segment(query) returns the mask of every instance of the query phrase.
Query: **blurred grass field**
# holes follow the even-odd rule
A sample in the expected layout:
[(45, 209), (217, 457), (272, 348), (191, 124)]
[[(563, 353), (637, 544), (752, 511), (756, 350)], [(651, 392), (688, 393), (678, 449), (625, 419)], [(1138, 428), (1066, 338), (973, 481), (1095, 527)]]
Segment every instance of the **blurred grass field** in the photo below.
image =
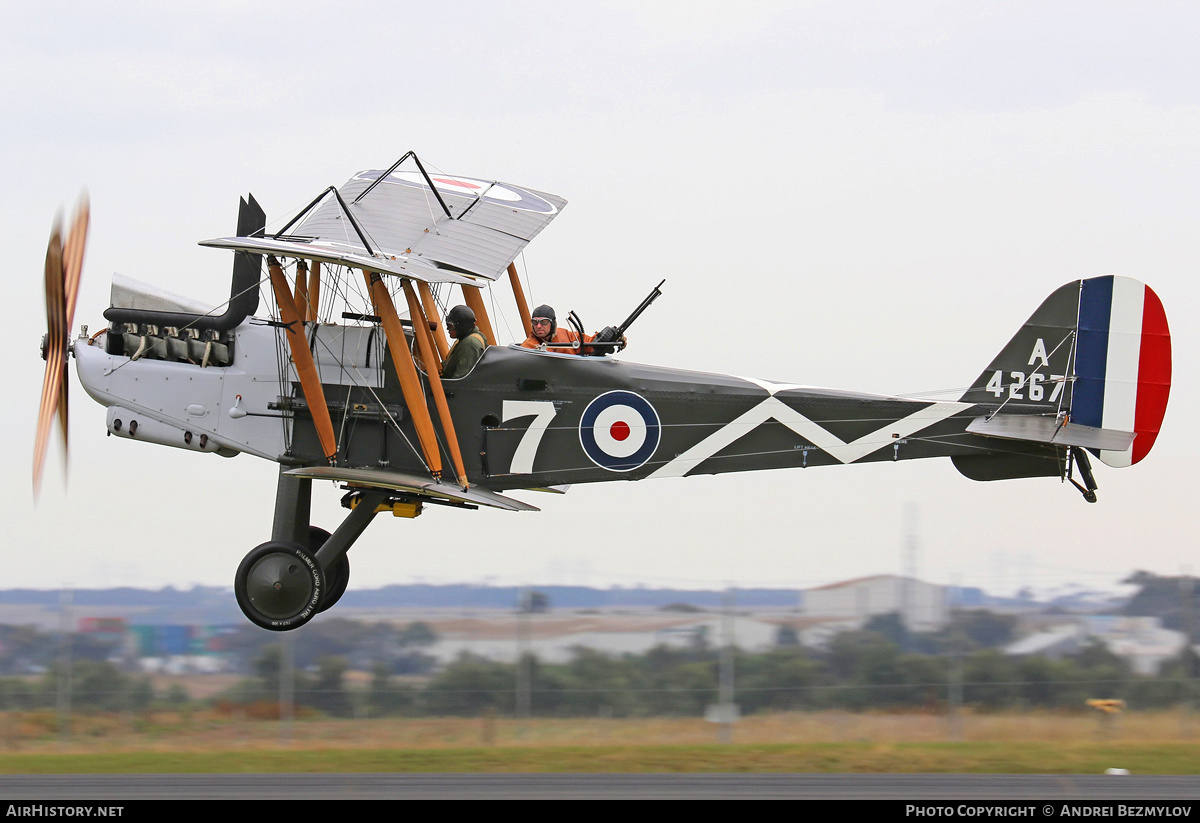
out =
[(1029, 712), (961, 715), (956, 723), (937, 715), (824, 712), (753, 715), (735, 725), (730, 743), (718, 743), (718, 726), (696, 718), (537, 718), (526, 721), (503, 718), (395, 718), (340, 720), (301, 716), (289, 722), (207, 710), (188, 713), (159, 712), (142, 715), (76, 715), (69, 737), (60, 734), (53, 712), (0, 712), (0, 773), (247, 772), (649, 772), (1101, 773), (1108, 768), (1124, 768), (1135, 774), (1194, 774), (1200, 771), (1200, 723), (1184, 712), (1134, 713), (1113, 716)]

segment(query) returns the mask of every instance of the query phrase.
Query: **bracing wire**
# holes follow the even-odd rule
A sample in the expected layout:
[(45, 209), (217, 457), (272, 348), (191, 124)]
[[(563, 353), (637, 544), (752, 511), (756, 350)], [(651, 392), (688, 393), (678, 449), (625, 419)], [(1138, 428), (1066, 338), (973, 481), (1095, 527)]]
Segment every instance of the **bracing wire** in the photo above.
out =
[[(986, 383), (965, 386), (901, 393), (898, 397), (917, 399), (939, 396), (962, 396), (970, 392), (978, 391), (986, 389)], [(1072, 383), (1075, 379), (1072, 375), (1072, 357), (1074, 353), (1074, 346), (1072, 345), (1065, 370), (1066, 374), (1061, 380), (1066, 383)], [(1072, 329), (1067, 334), (1047, 355), (1048, 359), (1053, 356), (1062, 346), (1075, 337), (1076, 332)], [(1034, 376), (1040, 373), (1042, 366), (1032, 372), (1019, 384), (1015, 384), (1015, 391), (1021, 391), (1031, 382)], [(1058, 401), (1060, 412), (1066, 393), (1065, 391), (1060, 394)], [(996, 412), (1006, 404), (1010, 398), (1006, 398)]]
[(496, 301), (496, 296), (495, 291), (490, 284), (488, 290), (489, 299), (491, 304), (493, 317), (498, 316), (503, 324), (509, 340), (515, 340), (506, 314), (499, 307)]

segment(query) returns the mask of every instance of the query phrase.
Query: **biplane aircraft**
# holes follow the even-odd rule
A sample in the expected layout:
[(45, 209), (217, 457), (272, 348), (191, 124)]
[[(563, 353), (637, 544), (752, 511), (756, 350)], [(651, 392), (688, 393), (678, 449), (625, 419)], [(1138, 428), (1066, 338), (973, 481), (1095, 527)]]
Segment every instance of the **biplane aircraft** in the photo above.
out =
[[(278, 232), (267, 234), (265, 216), (252, 195), (241, 201), (236, 236), (203, 241), (202, 245), (235, 252), (230, 300), (215, 309), (117, 275), (103, 330), (69, 339), (88, 223), (84, 204), (64, 242), (55, 229), (45, 264), (49, 331), (42, 345), (47, 368), (33, 465), (36, 490), (55, 412), (66, 436), (66, 362), (73, 352), (84, 391), (106, 408), (109, 435), (227, 457), (245, 453), (280, 464), (271, 539), (250, 550), (234, 575), (236, 600), (249, 620), (270, 630), (293, 630), (336, 603), (349, 582), (348, 551), (379, 512), (415, 518), (427, 506), (536, 511), (509, 491), (556, 490), (582, 483), (944, 457), (974, 481), (1051, 476), (1072, 482), (1090, 503), (1097, 498), (1089, 454), (1112, 466), (1132, 466), (1151, 450), (1165, 412), (1171, 377), (1170, 336), (1163, 308), (1152, 289), (1129, 277), (1105, 276), (1071, 282), (1052, 292), (955, 403), (875, 395), (637, 364), (615, 356), (624, 327), (605, 329), (590, 357), (502, 345), (494, 333), (482, 293), (506, 275), (527, 335), (532, 321), (513, 260), (565, 207), (563, 197), (481, 178), (429, 174), (411, 151), (386, 171), (361, 171), (340, 188), (329, 187)], [(443, 380), (438, 370), (449, 349), (443, 323), (460, 290), (490, 345), (466, 376)], [(309, 523), (314, 480), (340, 485), (348, 514), (331, 534)], [(260, 286), (269, 298), (266, 316), (259, 316)]]

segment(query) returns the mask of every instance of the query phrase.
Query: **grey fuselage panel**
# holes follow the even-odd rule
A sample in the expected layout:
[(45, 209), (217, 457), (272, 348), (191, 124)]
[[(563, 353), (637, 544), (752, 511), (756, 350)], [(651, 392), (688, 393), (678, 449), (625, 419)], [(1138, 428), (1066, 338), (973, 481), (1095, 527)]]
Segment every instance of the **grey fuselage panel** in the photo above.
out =
[[(1053, 457), (1054, 448), (973, 435), (965, 427), (993, 407), (966, 403), (940, 403), (799, 386), (630, 363), (608, 357), (561, 355), (494, 345), (465, 378), (443, 382), (469, 481), (497, 490), (660, 477), (963, 455), (1011, 454)], [(370, 389), (328, 384), (324, 386), (339, 439), (339, 465), (424, 473), (413, 422), (404, 405), (390, 360), (385, 358), (382, 386)], [(289, 461), (316, 465), (324, 462), (311, 420), (297, 401)], [(428, 405), (444, 450), (446, 441), (432, 403)]]

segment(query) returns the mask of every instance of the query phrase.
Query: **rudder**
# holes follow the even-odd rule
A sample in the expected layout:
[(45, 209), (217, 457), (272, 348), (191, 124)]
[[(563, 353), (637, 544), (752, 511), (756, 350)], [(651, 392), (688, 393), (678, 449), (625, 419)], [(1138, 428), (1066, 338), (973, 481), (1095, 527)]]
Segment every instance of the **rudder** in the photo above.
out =
[(1136, 432), (1132, 448), (1125, 451), (1100, 451), (1098, 455), (1105, 464), (1118, 467), (1136, 464), (1148, 454), (1159, 433), (1169, 395), (1171, 375), (1171, 353), (1169, 329), (1160, 299), (1150, 287), (1135, 279), (1118, 276), (1107, 276), (1081, 281), (1075, 393), (1072, 411), (1072, 422), (1103, 428)]

